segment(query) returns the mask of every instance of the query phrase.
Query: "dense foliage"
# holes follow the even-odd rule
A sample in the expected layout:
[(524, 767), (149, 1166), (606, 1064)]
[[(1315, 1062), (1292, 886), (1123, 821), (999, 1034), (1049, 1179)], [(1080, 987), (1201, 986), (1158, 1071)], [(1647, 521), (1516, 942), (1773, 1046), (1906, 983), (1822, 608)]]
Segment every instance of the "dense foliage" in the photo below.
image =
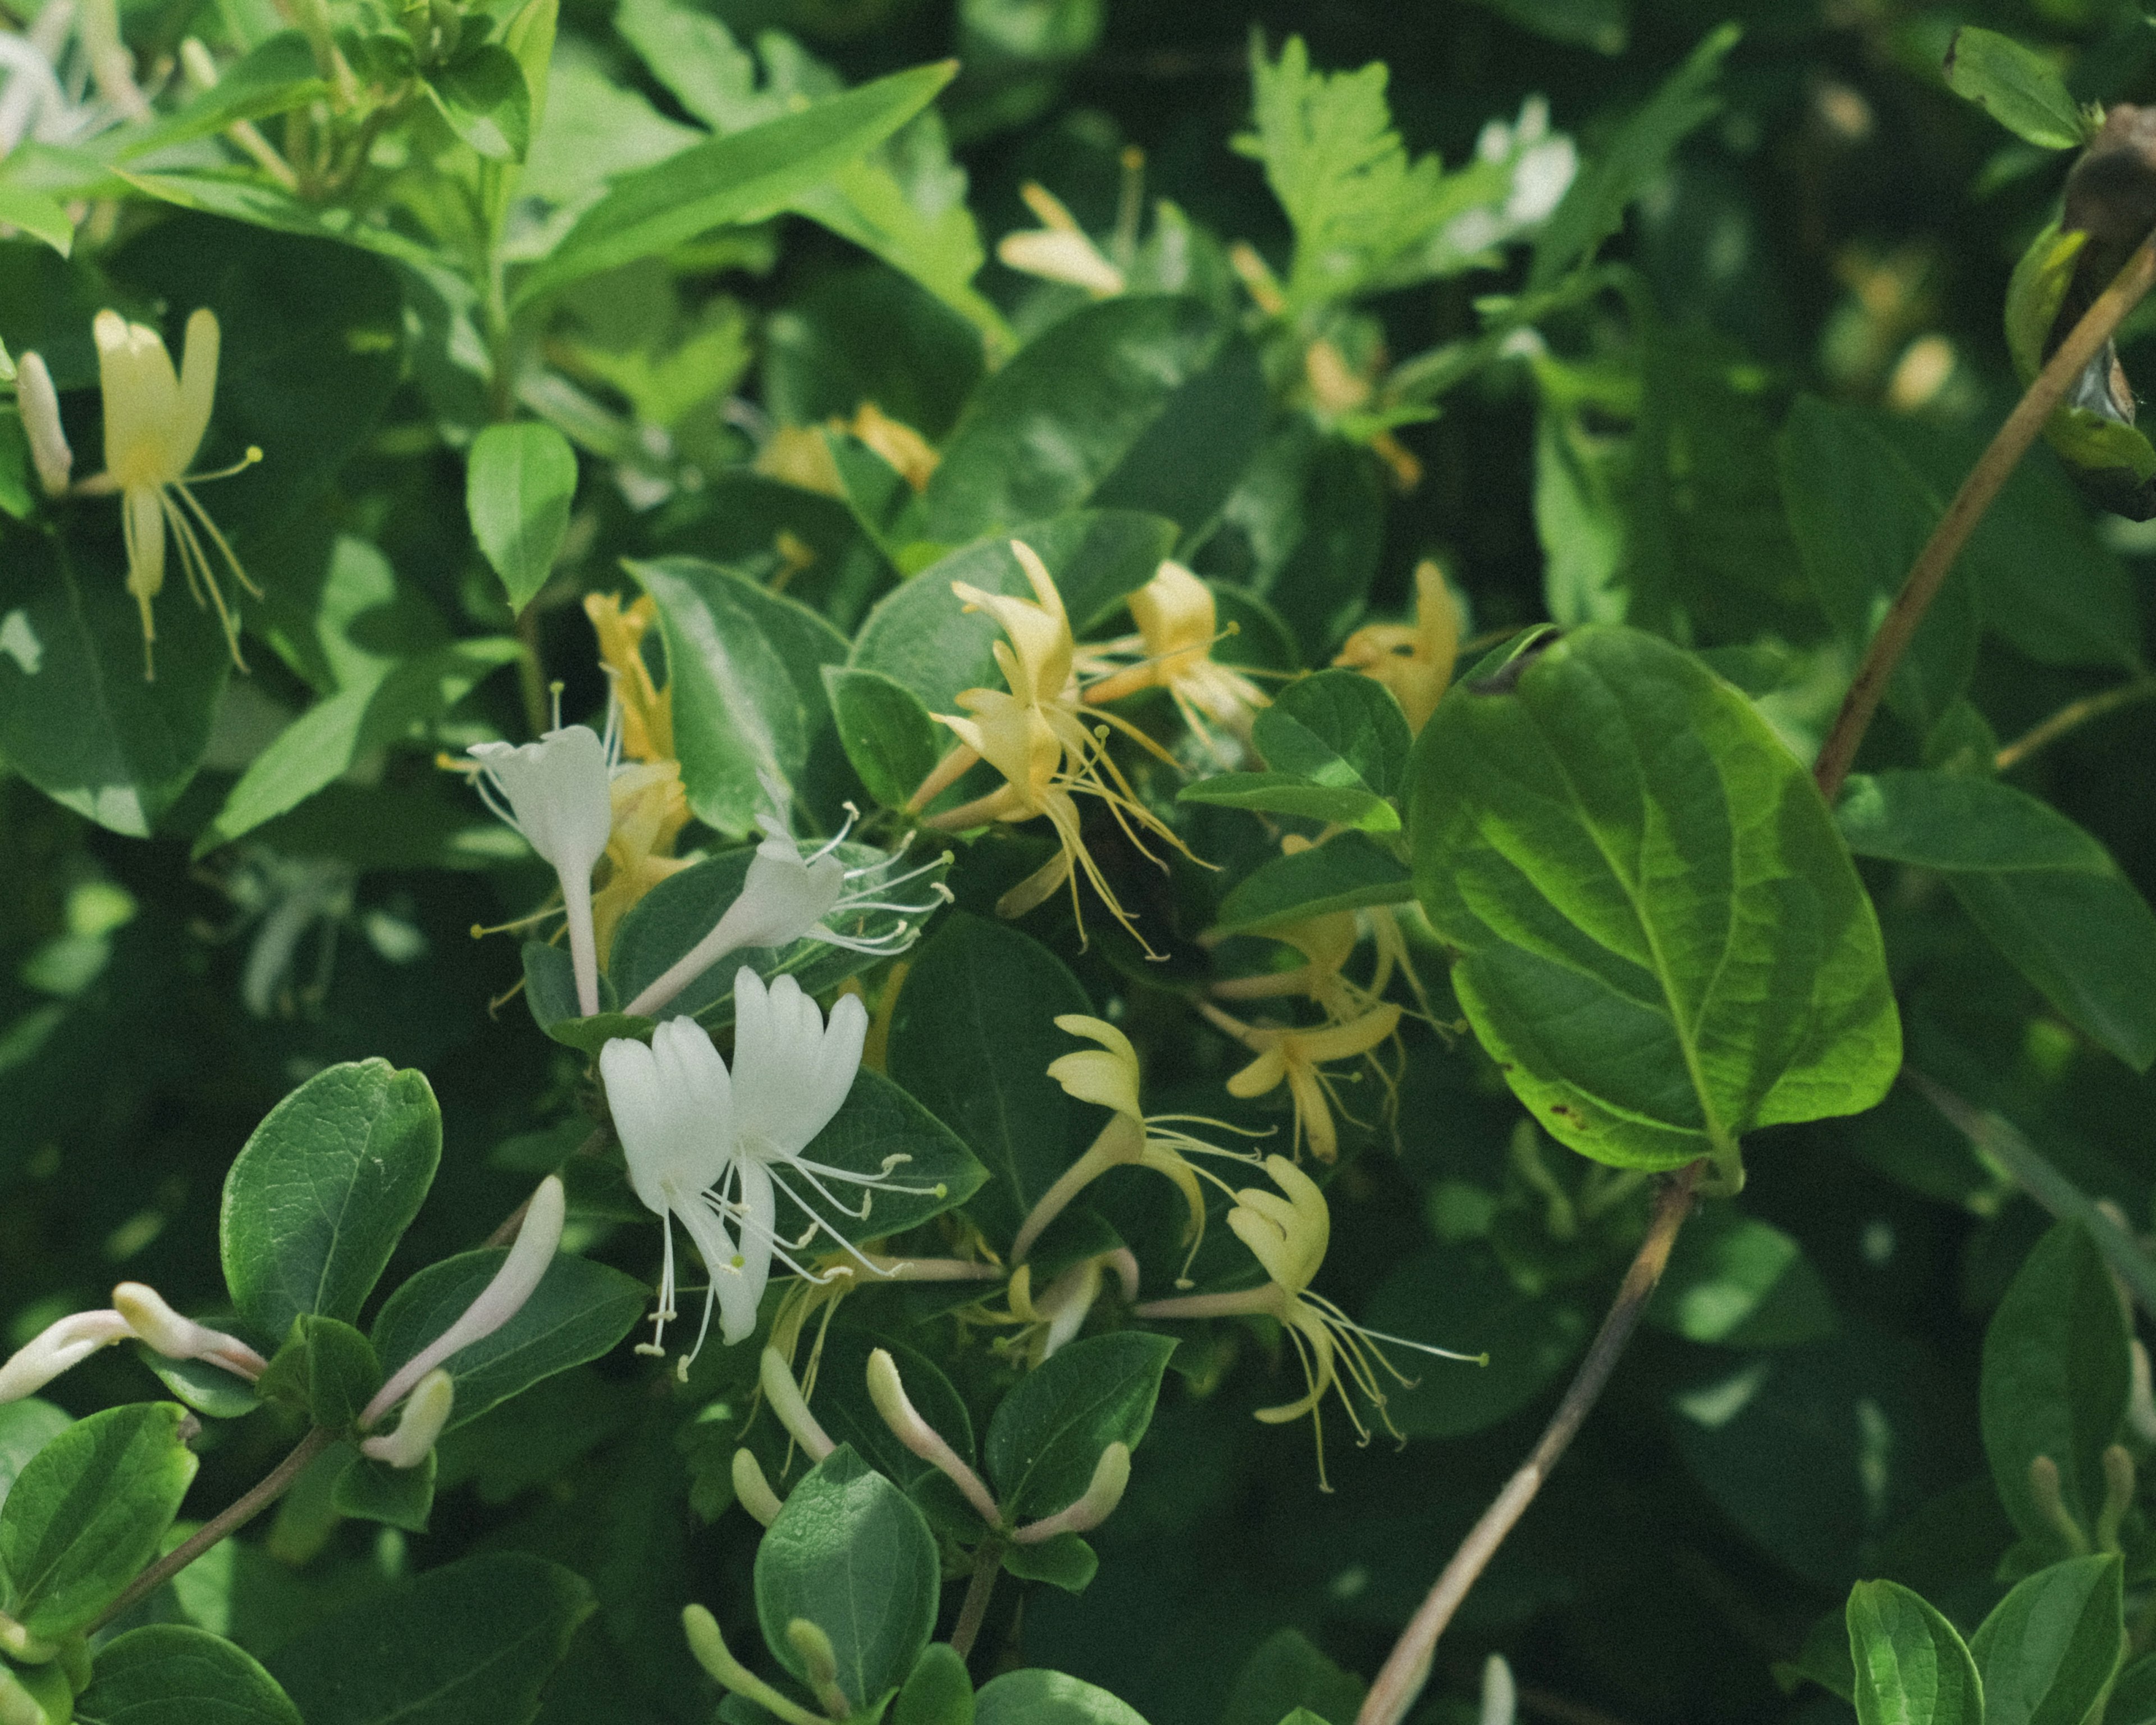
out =
[[(1384, 1725), (1412, 1720), (2156, 1722), (2156, 1401), (2138, 1323), (2154, 1315), (2155, 679), (2143, 658), (2156, 448), (2132, 423), (2156, 300), (2107, 322), (2156, 276), (2156, 24), (2134, 0), (1430, 0), (1424, 5), (1104, 6), (1100, 0), (0, 0), (0, 1725), (894, 1720), (899, 1725)], [(1667, 1269), (1577, 1441), (1445, 1632), (1419, 1694), (1402, 1626), (1668, 1249)], [(1994, 430), (2047, 378), (2069, 392), (2003, 485), (1902, 651), (1896, 596)]]

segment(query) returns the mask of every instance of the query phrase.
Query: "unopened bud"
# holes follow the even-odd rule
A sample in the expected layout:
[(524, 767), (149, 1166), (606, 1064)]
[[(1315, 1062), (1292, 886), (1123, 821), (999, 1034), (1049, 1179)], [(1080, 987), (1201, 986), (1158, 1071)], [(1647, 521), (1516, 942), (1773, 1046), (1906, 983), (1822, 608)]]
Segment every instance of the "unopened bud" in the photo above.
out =
[(809, 1619), (791, 1619), (785, 1630), (786, 1640), (803, 1661), (803, 1679), (818, 1702), (833, 1719), (845, 1719), (852, 1711), (850, 1702), (839, 1684), (836, 1652), (828, 1635)]
[(783, 1428), (814, 1461), (821, 1461), (836, 1447), (813, 1415), (787, 1363), (775, 1348), (766, 1347), (760, 1363), (760, 1382), (764, 1395)]
[(58, 496), (67, 491), (71, 476), (73, 456), (60, 420), (56, 392), (45, 364), (36, 352), (26, 352), (21, 357), (17, 372), (18, 406), (40, 483), (48, 495)]
[(2102, 1465), (2106, 1486), (2105, 1499), (2097, 1521), (2096, 1544), (2098, 1550), (2117, 1552), (2119, 1548), (2119, 1527), (2133, 1499), (2136, 1485), (2136, 1468), (2132, 1455), (2122, 1445), (2113, 1443), (2102, 1452)]
[(167, 1358), (198, 1360), (218, 1364), (252, 1382), (259, 1377), (268, 1364), (256, 1351), (239, 1338), (180, 1316), (153, 1287), (128, 1281), (113, 1289), (113, 1306), (136, 1337)]
[(976, 1512), (991, 1527), (999, 1525), (1002, 1514), (993, 1497), (978, 1476), (918, 1412), (906, 1395), (895, 1362), (886, 1349), (872, 1350), (866, 1370), (867, 1388), (878, 1414), (910, 1452), (931, 1463), (951, 1479)]
[(116, 1310), (79, 1312), (58, 1320), (0, 1365), (0, 1404), (35, 1394), (49, 1382), (98, 1349), (128, 1337), (133, 1333), (125, 1318)]
[(755, 1520), (766, 1527), (772, 1526), (783, 1509), (783, 1503), (769, 1485), (754, 1454), (745, 1447), (736, 1450), (732, 1465), (732, 1484), (737, 1501)]
[(189, 84), (198, 91), (211, 90), (218, 83), (218, 72), (213, 59), (205, 45), (196, 37), (189, 36), (181, 42), (179, 54), (182, 68)]
[(1484, 1666), (1477, 1725), (1515, 1725), (1517, 1708), (1517, 1685), (1507, 1663), (1500, 1654), (1490, 1654)]
[(819, 1725), (815, 1716), (746, 1669), (731, 1653), (711, 1614), (700, 1604), (691, 1604), (682, 1609), (683, 1627), (690, 1652), (701, 1666), (721, 1686), (756, 1703), (790, 1725)]
[(454, 1403), (454, 1381), (447, 1371), (438, 1368), (422, 1378), (412, 1393), (396, 1428), (391, 1432), (364, 1440), (359, 1445), (363, 1454), (398, 1469), (408, 1469), (422, 1464), (445, 1427)]
[(2064, 1502), (2061, 1472), (2056, 1461), (2048, 1455), (2038, 1455), (2030, 1461), (2028, 1471), (2030, 1493), (2040, 1515), (2075, 1555), (2084, 1555), (2090, 1550), (2088, 1537)]
[(1065, 1532), (1084, 1532), (1099, 1526), (1119, 1505), (1130, 1478), (1131, 1453), (1127, 1445), (1114, 1441), (1103, 1449), (1086, 1493), (1062, 1512), (1015, 1530), (1011, 1538), (1018, 1543), (1037, 1543)]

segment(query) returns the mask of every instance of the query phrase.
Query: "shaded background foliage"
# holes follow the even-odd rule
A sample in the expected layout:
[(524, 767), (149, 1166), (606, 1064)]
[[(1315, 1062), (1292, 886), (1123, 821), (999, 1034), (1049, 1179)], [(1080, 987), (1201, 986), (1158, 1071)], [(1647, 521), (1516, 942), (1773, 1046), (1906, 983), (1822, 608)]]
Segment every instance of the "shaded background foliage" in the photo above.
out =
[[(2110, 101), (2156, 95), (2156, 28), (2112, 0), (1999, 0), (1952, 9), (1881, 0), (1556, 0), (1250, 6), (745, 0), (716, 8), (736, 29), (784, 28), (856, 82), (957, 49), (967, 63), (944, 110), (986, 235), (1031, 225), (1018, 187), (1043, 182), (1096, 234), (1115, 223), (1127, 146), (1143, 150), (1146, 191), (1281, 259), (1288, 236), (1259, 167), (1224, 147), (1250, 112), (1249, 36), (1303, 35), (1318, 66), (1390, 65), (1393, 113), (1410, 147), (1464, 159), (1484, 123), (1540, 95), (1588, 158), (1717, 23), (1740, 20), (1717, 116), (1681, 145), (1614, 245), (1645, 284), (1638, 325), (1604, 305), (1562, 326), (1567, 357), (1676, 378), (1671, 487), (1697, 526), (1675, 561), (1704, 648), (1784, 628), (1795, 651), (1821, 641), (1776, 492), (1773, 434), (1798, 390), (1886, 410), (1929, 434), (1912, 457), (1943, 490), (2014, 394), (1998, 321), (2010, 270), (2055, 196), (2056, 170), (1946, 90), (1935, 71), (1953, 23), (1980, 22), (2058, 48), (2077, 96)], [(1984, 1325), (2043, 1219), (1915, 1098), (1899, 1091), (1871, 1116), (1758, 1134), (1741, 1214), (1778, 1230), (1729, 1247), (1771, 1290), (1726, 1329), (1664, 1303), (1569, 1460), (1446, 1638), (1427, 1717), (1460, 1717), (1486, 1651), (1512, 1660), (1531, 1717), (1609, 1720), (1846, 1717), (1842, 1703), (1773, 1676), (1859, 1574), (1887, 1574), (1979, 1613), (2010, 1538), (1978, 1442), (1977, 1366)], [(187, 1306), (218, 1298), (208, 1254), (223, 1172), (249, 1129), (292, 1085), (331, 1062), (378, 1055), (429, 1075), (447, 1126), (441, 1175), (388, 1280), (475, 1243), (562, 1147), (523, 1138), (581, 1105), (582, 1062), (487, 1000), (516, 979), (511, 947), (466, 937), (539, 898), (541, 878), (472, 842), (444, 869), (439, 842), (329, 861), (300, 812), (240, 845), (190, 860), (264, 721), (228, 707), (207, 767), (146, 842), (115, 837), (8, 778), (0, 789), (0, 1302), (11, 1346), (126, 1275)], [(1211, 1725), (1229, 1677), (1274, 1630), (1296, 1627), (1348, 1671), (1373, 1671), (1445, 1555), (1528, 1445), (1614, 1282), (1630, 1241), (1551, 1230), (1549, 1185), (1576, 1193), (1581, 1169), (1519, 1150), (1517, 1107), (1486, 1060), (1419, 1044), (1401, 1105), (1400, 1155), (1363, 1154), (1335, 1185), (1331, 1293), (1352, 1312), (1493, 1352), (1486, 1376), (1432, 1366), (1396, 1405), (1412, 1441), (1331, 1450), (1332, 1496), (1317, 1492), (1306, 1430), (1252, 1423), (1282, 1392), (1280, 1362), (1220, 1374), (1181, 1358), (1086, 1594), (1029, 1590), (1013, 1632), (1026, 1658), (1109, 1686), (1160, 1725)], [(538, 1552), (586, 1576), (599, 1597), (541, 1717), (702, 1720), (711, 1706), (676, 1629), (682, 1599), (744, 1600), (752, 1545), (740, 1521), (691, 1516), (693, 1429), (620, 1353), (542, 1386), (527, 1430), (488, 1420), (449, 1445), (431, 1530), (409, 1536), (288, 1506), (260, 1552), (236, 1555), (232, 1633), (266, 1656), (333, 1606), (468, 1552)], [(979, 365), (963, 328), (843, 240), (790, 218), (777, 245), (751, 239), (656, 286), (657, 313), (741, 344), (742, 396), (791, 424), (852, 411), (863, 393), (933, 438), (947, 434)], [(2071, 1036), (1939, 891), (1906, 891), (1872, 864), (1913, 1056), (1950, 1084), (2012, 1113), (2086, 1189), (2149, 1225), (2148, 1080)], [(1364, 470), (1373, 614), (1405, 610), (1416, 559), (1440, 556), (1488, 633), (1543, 617), (1552, 515), (1537, 522), (1537, 439), (1561, 425), (1525, 362), (1491, 367), (1399, 435), (1423, 476), (1403, 495)], [(463, 459), (430, 442), (419, 383), (407, 377), (366, 439), (280, 521), (226, 516), (254, 564), (331, 527), (376, 543), (439, 633), (508, 627), (494, 578), (462, 536)], [(574, 713), (601, 698), (578, 592), (613, 584), (619, 556), (760, 554), (739, 432), (714, 415), (675, 427), (711, 483), (644, 511), (588, 478), (536, 636)], [(2097, 835), (2144, 892), (2156, 886), (2156, 706), (2142, 706), (2051, 747), (2018, 778)], [(2035, 654), (2011, 627), (1985, 637), (1969, 691), (1993, 733), (2008, 738), (2139, 660), (2138, 629), (2110, 666)], [(1395, 357), (1475, 332), (1476, 299), (1518, 282), (1473, 273), (1369, 301)], [(132, 292), (171, 294), (209, 244), (177, 216), (103, 264)], [(689, 119), (613, 34), (611, 7), (578, 0), (562, 22), (589, 59), (672, 121)], [(259, 1420), (207, 1445), (198, 1502), (236, 1496), (281, 1453)], [(108, 1352), (51, 1390), (75, 1412), (142, 1394), (138, 1366)], [(1589, 458), (1631, 434), (1621, 392), (1561, 422)], [(388, 267), (325, 247), (312, 268), (355, 303), (391, 284)], [(2101, 530), (2143, 603), (2156, 538), (2116, 522)], [(1155, 1081), (1214, 1096), (1229, 1051), (1204, 1045)], [(1727, 1218), (1699, 1223), (1676, 1282), (1712, 1282)], [(176, 40), (189, 9), (144, 5), (127, 17), (142, 52)], [(461, 709), (516, 735), (517, 690), (500, 676)], [(1031, 284), (991, 262), (979, 285), (1024, 326)], [(0, 246), (0, 305), (51, 260)], [(630, 1228), (594, 1250), (640, 1276), (649, 1242)], [(257, 651), (256, 685), (295, 706), (299, 678)], [(480, 825), (454, 788), (436, 792), (443, 835)], [(1034, 33), (1067, 34), (1068, 57), (994, 54)], [(1914, 761), (1922, 739), (1886, 718), (1881, 761)], [(417, 786), (433, 769), (410, 752), (362, 765)], [(87, 380), (77, 345), (8, 327)], [(1081, 973), (1098, 999), (1121, 986), (1097, 951)], [(899, 368), (886, 331), (917, 326), (915, 365)], [(305, 434), (333, 434), (341, 410), (326, 390)], [(610, 308), (571, 302), (598, 347)]]

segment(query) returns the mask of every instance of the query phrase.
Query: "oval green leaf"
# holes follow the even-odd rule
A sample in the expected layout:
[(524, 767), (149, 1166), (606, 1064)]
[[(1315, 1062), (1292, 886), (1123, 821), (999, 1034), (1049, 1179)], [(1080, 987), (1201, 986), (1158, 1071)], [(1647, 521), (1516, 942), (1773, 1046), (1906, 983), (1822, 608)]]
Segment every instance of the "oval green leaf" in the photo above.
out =
[[(474, 441), (469, 455), (466, 480), (467, 511), (475, 541), (504, 584), (512, 611), (521, 612), (544, 585), (566, 540), (578, 479), (577, 457), (562, 433), (542, 421), (487, 426)], [(521, 92), (524, 87), (521, 74), (511, 61), (506, 70)], [(506, 63), (506, 54), (497, 48), (492, 51)]]
[(254, 1657), (227, 1640), (203, 1630), (179, 1624), (157, 1624), (122, 1635), (97, 1651), (92, 1685), (75, 1698), (76, 1725), (302, 1725), (300, 1715), (283, 1690)]
[(1984, 1725), (1985, 1708), (1975, 1662), (1959, 1635), (1941, 1614), (1912, 1591), (1894, 1582), (1859, 1582), (1852, 1589), (1846, 1609), (1848, 1634), (1856, 1675), (1854, 1699), (1860, 1725)]

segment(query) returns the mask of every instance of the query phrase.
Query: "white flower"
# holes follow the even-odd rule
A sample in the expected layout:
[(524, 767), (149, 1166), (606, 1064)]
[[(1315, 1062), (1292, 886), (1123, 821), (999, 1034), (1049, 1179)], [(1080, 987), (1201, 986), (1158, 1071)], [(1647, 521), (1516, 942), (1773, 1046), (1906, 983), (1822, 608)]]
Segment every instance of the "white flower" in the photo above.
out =
[(424, 1461), (446, 1426), (454, 1403), (454, 1382), (447, 1370), (438, 1368), (423, 1376), (413, 1389), (398, 1425), (393, 1431), (362, 1440), (359, 1446), (363, 1454), (397, 1469), (411, 1469)]
[(139, 1283), (122, 1283), (113, 1291), (114, 1308), (73, 1313), (54, 1322), (0, 1365), (0, 1404), (33, 1394), (54, 1378), (100, 1348), (132, 1337), (168, 1358), (203, 1360), (252, 1382), (267, 1368), (263, 1358), (241, 1339), (180, 1317), (155, 1290)]
[[(665, 1323), (675, 1317), (671, 1220), (687, 1227), (711, 1276), (698, 1348), (717, 1306), (723, 1342), (732, 1345), (752, 1334), (773, 1258), (809, 1281), (827, 1280), (794, 1258), (818, 1230), (828, 1234), (872, 1273), (879, 1267), (855, 1251), (824, 1209), (865, 1219), (871, 1200), (865, 1192), (858, 1210), (837, 1198), (828, 1182), (889, 1191), (929, 1192), (888, 1179), (897, 1157), (872, 1176), (808, 1159), (803, 1153), (837, 1113), (853, 1086), (869, 1024), (858, 997), (841, 997), (826, 1020), (791, 976), (767, 985), (746, 966), (736, 975), (736, 1048), (732, 1071), (697, 1025), (678, 1017), (658, 1026), (649, 1048), (628, 1039), (608, 1041), (599, 1062), (614, 1121), (637, 1194), (668, 1226), (654, 1339), (639, 1351), (660, 1353)], [(777, 1235), (777, 1199), (782, 1195), (811, 1218), (808, 1234), (789, 1245)]]
[(891, 910), (909, 917), (925, 916), (951, 896), (947, 888), (936, 882), (925, 904), (892, 902), (881, 895), (945, 865), (942, 858), (898, 875), (889, 872), (901, 860), (896, 854), (880, 863), (850, 868), (834, 853), (852, 827), (851, 816), (839, 834), (810, 854), (804, 855), (791, 831), (788, 788), (774, 777), (763, 773), (762, 782), (771, 806), (757, 818), (765, 836), (750, 862), (742, 891), (701, 941), (624, 1006), (631, 1014), (654, 1016), (690, 984), (733, 952), (749, 947), (779, 948), (806, 937), (879, 957), (904, 949), (917, 934), (917, 924), (904, 920), (884, 936), (845, 936), (831, 927), (831, 920), (851, 913)]
[(73, 456), (60, 418), (55, 388), (42, 357), (34, 352), (23, 353), (18, 369), (18, 406), (41, 485), (49, 495), (59, 496), (67, 491), (72, 470)]
[(537, 742), (516, 746), (500, 742), (474, 744), (468, 752), (480, 764), (479, 788), (493, 812), (516, 830), (557, 872), (563, 895), (580, 1013), (588, 1018), (598, 1011), (597, 954), (592, 911), (591, 875), (610, 838), (613, 821), (610, 751), (588, 726), (576, 725), (548, 731)]

